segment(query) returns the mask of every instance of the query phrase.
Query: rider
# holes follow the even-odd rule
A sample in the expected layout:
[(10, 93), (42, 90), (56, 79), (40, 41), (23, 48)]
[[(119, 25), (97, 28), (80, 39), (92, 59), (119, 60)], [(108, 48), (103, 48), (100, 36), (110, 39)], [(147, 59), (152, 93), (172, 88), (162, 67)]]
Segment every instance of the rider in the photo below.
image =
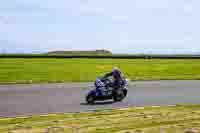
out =
[(112, 72), (105, 74), (106, 75), (102, 78), (106, 78), (112, 76), (113, 76), (114, 79), (113, 86), (114, 89), (118, 89), (122, 87), (125, 83), (125, 79), (122, 72), (121, 72), (119, 68), (115, 67), (113, 67)]
[(106, 87), (104, 82), (103, 82), (105, 78), (107, 78), (113, 76), (114, 80), (113, 85), (112, 83), (112, 87), (115, 89), (118, 89), (122, 87), (125, 83), (125, 80), (123, 75), (119, 68), (115, 67), (114, 66), (112, 72), (105, 74), (104, 77), (103, 77), (100, 79), (97, 78), (95, 82), (95, 84), (98, 94), (102, 95), (102, 96), (106, 95), (106, 93), (107, 87)]

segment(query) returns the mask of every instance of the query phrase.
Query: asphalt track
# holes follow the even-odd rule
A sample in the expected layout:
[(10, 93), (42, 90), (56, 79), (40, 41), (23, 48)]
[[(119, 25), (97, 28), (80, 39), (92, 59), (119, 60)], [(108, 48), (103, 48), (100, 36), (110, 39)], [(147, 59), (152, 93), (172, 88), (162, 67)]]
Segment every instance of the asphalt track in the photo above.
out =
[(183, 104), (200, 104), (200, 81), (196, 80), (191, 80), (189, 81), (141, 81), (133, 82), (129, 83), (129, 89), (128, 96), (123, 102), (113, 103), (112, 101), (100, 102), (93, 105), (87, 105), (85, 102), (85, 95), (93, 85), (92, 83), (85, 83), (51, 84), (45, 84), (23, 85), (0, 85), (0, 117), (7, 117), (29, 115), (56, 113), (78, 112), (85, 111), (90, 111), (102, 109), (120, 108), (124, 107), (135, 106), (168, 105)]

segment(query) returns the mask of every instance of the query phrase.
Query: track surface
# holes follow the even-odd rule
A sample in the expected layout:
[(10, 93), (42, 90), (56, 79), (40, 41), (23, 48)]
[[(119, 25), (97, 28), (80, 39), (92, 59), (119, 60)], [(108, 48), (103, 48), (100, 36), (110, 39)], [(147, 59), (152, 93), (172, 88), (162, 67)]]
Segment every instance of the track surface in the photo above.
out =
[(115, 103), (109, 102), (98, 103), (94, 105), (87, 105), (85, 102), (85, 95), (93, 85), (92, 83), (82, 83), (60, 84), (50, 84), (28, 85), (0, 85), (0, 116), (5, 117), (9, 116), (28, 115), (55, 113), (78, 112), (85, 111), (89, 111), (101, 109), (105, 109), (118, 108), (132, 106), (138, 106), (163, 105), (186, 104), (200, 104), (200, 81), (196, 80), (191, 81), (145, 81), (131, 82), (129, 85), (129, 89), (128, 96), (123, 102)]

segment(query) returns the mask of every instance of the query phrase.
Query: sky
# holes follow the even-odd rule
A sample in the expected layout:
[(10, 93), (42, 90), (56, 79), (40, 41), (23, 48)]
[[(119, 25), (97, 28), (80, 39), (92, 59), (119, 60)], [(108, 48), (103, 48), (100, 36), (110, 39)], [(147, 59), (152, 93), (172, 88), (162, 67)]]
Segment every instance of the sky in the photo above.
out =
[(200, 7), (199, 9), (200, 1), (196, 0), (115, 0), (34, 0), (2, 0), (0, 3), (0, 53), (37, 53), (58, 50), (83, 50), (106, 49), (110, 50), (115, 53), (200, 53), (200, 40), (198, 36), (200, 33)]

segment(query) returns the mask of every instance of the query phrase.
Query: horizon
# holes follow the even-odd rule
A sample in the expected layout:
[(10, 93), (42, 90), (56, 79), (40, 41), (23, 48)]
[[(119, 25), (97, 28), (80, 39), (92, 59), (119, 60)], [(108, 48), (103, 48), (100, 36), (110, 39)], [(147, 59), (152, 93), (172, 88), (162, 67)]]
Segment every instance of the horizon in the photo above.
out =
[(0, 3), (0, 53), (44, 53), (49, 51), (70, 50), (68, 51), (80, 50), (106, 49), (114, 53), (135, 54), (187, 54), (200, 53), (200, 40), (197, 36), (200, 34), (199, 25), (200, 10), (198, 7), (200, 1), (186, 0), (181, 1), (165, 0), (162, 1), (158, 0), (138, 0), (116, 1), (112, 0), (108, 1), (104, 0), (100, 1), (88, 0), (76, 0), (72, 1), (66, 0), (54, 1), (46, 0), (42, 1), (36, 0), (14, 0), (16, 1), (8, 0)]
[[(170, 52), (172, 51), (168, 52), (150, 52), (152, 51), (145, 52), (141, 53), (143, 52), (128, 53), (122, 53), (118, 52), (120, 53), (113, 52), (109, 50), (113, 55), (121, 54), (124, 55), (122, 54), (127, 55), (200, 55), (200, 51), (186, 52), (188, 51), (182, 52)], [(55, 52), (64, 51), (62, 50), (56, 50), (54, 51), (38, 52), (15, 52), (11, 53), (13, 52), (8, 52), (4, 51), (0, 52), (1, 55), (6, 54), (4, 55), (9, 54), (48, 54), (50, 52)], [(81, 52), (90, 51), (95, 51), (95, 50), (91, 50), (87, 49), (89, 50), (63, 50), (66, 52), (72, 51), (73, 53), (73, 51), (77, 52), (77, 51)], [(96, 49), (96, 50), (100, 50), (101, 49)]]

